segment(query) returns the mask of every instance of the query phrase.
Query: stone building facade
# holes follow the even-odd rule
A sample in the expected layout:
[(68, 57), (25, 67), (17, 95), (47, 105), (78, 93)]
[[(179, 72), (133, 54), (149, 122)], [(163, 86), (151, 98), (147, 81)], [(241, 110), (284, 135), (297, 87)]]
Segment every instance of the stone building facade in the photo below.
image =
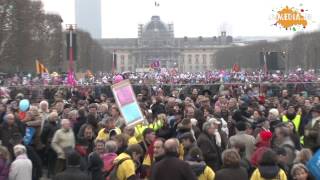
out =
[(102, 39), (100, 42), (104, 48), (110, 52), (114, 52), (116, 55), (115, 67), (117, 72), (132, 71), (130, 72), (143, 71), (147, 71), (152, 63), (156, 61), (160, 61), (160, 67), (170, 69), (174, 68), (181, 72), (201, 72), (215, 69), (215, 53), (221, 48), (233, 46), (233, 40), (231, 36), (227, 36), (226, 32), (221, 32), (220, 36), (216, 37), (189, 37), (175, 38), (174, 33), (174, 28), (173, 24), (166, 24), (162, 22), (159, 16), (152, 16), (151, 21), (143, 25), (138, 25), (138, 38)]

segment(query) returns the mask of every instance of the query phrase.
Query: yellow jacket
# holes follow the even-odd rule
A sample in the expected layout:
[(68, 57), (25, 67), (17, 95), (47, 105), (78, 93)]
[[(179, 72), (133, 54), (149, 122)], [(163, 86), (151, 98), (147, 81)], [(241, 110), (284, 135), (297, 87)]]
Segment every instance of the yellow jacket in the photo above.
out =
[[(298, 133), (299, 131), (300, 126), (301, 122), (301, 115), (299, 114), (298, 113), (292, 121), (295, 127), (296, 132)], [(284, 122), (288, 122), (289, 120), (286, 115), (283, 115), (282, 118), (283, 123)]]
[(116, 161), (120, 161), (122, 159), (126, 158), (130, 158), (130, 159), (123, 161), (118, 167), (117, 172), (117, 176), (118, 180), (126, 180), (130, 177), (134, 175), (135, 175), (135, 173), (136, 167), (134, 162), (131, 158), (127, 153), (122, 153), (114, 160)]
[[(105, 128), (101, 129), (98, 133), (97, 138), (96, 136), (96, 140), (100, 140), (107, 141), (109, 140), (109, 132), (108, 134), (105, 130)], [(115, 128), (115, 130), (117, 134), (121, 134), (121, 130), (119, 128)]]
[(198, 180), (213, 180), (215, 178), (215, 174), (213, 170), (208, 166), (206, 166), (203, 173), (198, 177)]
[[(261, 176), (259, 169), (256, 169), (253, 173), (250, 180), (268, 180), (262, 177)], [(287, 180), (287, 177), (285, 173), (281, 168), (277, 176), (273, 179), (267, 179), (270, 180)]]
[(128, 141), (128, 145), (138, 144), (138, 142), (135, 136), (131, 137), (130, 137)]

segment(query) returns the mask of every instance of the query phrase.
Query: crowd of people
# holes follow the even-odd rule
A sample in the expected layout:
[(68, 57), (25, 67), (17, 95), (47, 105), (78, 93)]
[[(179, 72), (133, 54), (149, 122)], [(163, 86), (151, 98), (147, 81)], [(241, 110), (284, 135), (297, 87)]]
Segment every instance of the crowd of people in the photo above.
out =
[[(251, 83), (266, 82), (277, 83), (292, 82), (297, 83), (320, 82), (320, 76), (312, 70), (304, 71), (298, 68), (298, 69), (289, 73), (285, 73), (277, 71), (266, 73), (259, 71), (244, 71), (236, 72), (228, 70), (224, 70), (203, 72), (191, 73), (189, 72), (183, 73), (167, 71), (160, 71), (144, 72), (140, 73), (136, 72), (129, 72), (119, 73), (134, 84), (142, 84), (146, 83), (159, 84), (203, 84), (226, 83)], [(0, 77), (0, 85), (10, 86), (29, 85), (67, 85), (68, 83), (66, 74), (59, 74), (55, 72), (51, 74), (44, 74), (41, 76), (33, 76), (30, 74), (13, 74)], [(76, 75), (78, 85), (101, 85), (112, 84), (114, 78), (116, 73), (109, 73), (99, 72), (94, 74), (89, 71)]]
[(136, 98), (144, 115), (144, 122), (131, 127), (123, 117), (113, 97), (105, 94), (84, 94), (73, 92), (69, 95), (58, 92), (51, 96), (44, 96), (35, 100), (20, 93), (16, 94), (8, 92), (5, 96), (1, 94), (0, 109), (0, 180), (38, 180), (42, 177), (46, 177), (56, 180), (127, 180), (149, 179), (154, 180), (259, 180), (272, 179), (285, 180), (290, 179), (305, 180), (316, 179), (306, 165), (320, 146), (320, 97), (303, 92), (292, 93), (286, 89), (282, 89), (279, 95), (264, 93), (257, 94), (247, 91), (232, 92), (232, 88), (222, 87), (215, 93), (193, 89), (181, 96), (179, 89), (166, 92), (162, 91), (156, 91), (151, 94), (147, 89), (141, 89), (136, 93)]

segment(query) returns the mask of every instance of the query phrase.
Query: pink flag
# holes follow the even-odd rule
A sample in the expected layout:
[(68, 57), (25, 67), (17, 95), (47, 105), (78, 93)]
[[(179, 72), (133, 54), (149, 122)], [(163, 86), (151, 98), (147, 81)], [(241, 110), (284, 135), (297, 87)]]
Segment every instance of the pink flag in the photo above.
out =
[(73, 86), (77, 85), (76, 84), (76, 81), (74, 77), (74, 73), (71, 71), (69, 71), (68, 74), (67, 79), (68, 85)]
[(155, 61), (152, 63), (151, 63), (150, 67), (154, 69), (159, 68), (160, 68), (160, 61), (158, 60), (156, 61)]

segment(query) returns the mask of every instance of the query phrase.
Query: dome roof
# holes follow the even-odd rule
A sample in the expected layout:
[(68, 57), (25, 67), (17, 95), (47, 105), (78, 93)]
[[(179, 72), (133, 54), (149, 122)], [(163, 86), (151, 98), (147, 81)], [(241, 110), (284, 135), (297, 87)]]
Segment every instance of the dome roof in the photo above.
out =
[(151, 21), (145, 25), (144, 32), (167, 32), (168, 30), (167, 26), (161, 21), (159, 16), (152, 16)]

